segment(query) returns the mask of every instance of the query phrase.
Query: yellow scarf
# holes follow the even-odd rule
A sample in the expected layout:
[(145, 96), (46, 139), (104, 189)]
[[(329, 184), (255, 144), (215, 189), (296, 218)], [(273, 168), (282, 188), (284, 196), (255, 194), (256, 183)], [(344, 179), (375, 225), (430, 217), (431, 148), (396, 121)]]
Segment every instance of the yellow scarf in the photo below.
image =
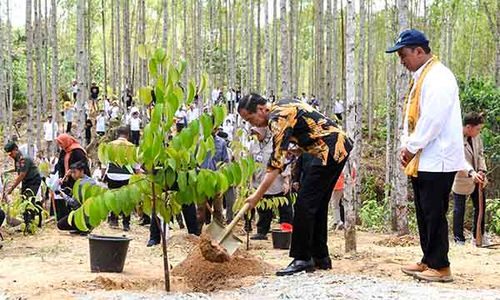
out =
[[(434, 65), (439, 62), (438, 58), (435, 56), (433, 56), (424, 68), (421, 74), (416, 83), (413, 93), (411, 93), (414, 85), (414, 81), (412, 78), (410, 82), (410, 87), (408, 93), (406, 97), (406, 107), (408, 118), (408, 135), (412, 134), (414, 131), (420, 115), (419, 106), (420, 99), (423, 82), (427, 74)], [(404, 171), (407, 176), (417, 177), (418, 172), (419, 160), (421, 150), (418, 150), (415, 155), (405, 168)]]

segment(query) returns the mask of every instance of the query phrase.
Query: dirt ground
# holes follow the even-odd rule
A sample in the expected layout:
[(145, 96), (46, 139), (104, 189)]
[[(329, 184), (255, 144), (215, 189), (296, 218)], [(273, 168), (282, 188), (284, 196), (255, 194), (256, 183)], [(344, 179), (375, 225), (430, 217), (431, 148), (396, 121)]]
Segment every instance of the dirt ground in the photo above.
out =
[[(54, 224), (48, 224), (34, 236), (24, 236), (20, 233), (4, 227), (2, 231), (6, 239), (0, 252), (0, 294), (15, 299), (70, 299), (89, 291), (122, 290), (141, 292), (160, 292), (164, 288), (161, 247), (146, 248), (148, 228), (135, 225), (126, 235), (132, 238), (123, 273), (90, 273), (88, 242), (87, 238), (57, 231)], [(421, 252), (415, 237), (395, 239), (392, 235), (358, 231), (358, 252), (353, 255), (343, 255), (343, 232), (330, 232), (329, 244), (331, 255), (334, 262), (333, 270), (325, 271), (340, 274), (366, 275), (404, 282), (410, 282), (415, 280), (402, 274), (399, 270), (402, 264), (418, 261)], [(464, 246), (451, 245), (450, 258), (455, 282), (447, 284), (431, 284), (442, 287), (461, 289), (500, 289), (500, 250), (478, 249), (468, 244)], [(290, 260), (286, 250), (274, 250), (270, 239), (266, 241), (250, 241), (250, 254), (261, 259), (273, 267), (264, 277), (273, 277), (273, 271), (288, 264)], [(177, 229), (173, 229), (169, 242), (169, 260), (172, 267), (183, 261), (196, 244), (196, 239)], [(182, 277), (172, 276), (172, 291), (189, 292), (194, 291)], [(261, 276), (249, 276), (227, 285), (232, 288), (254, 284)], [(95, 234), (123, 235), (124, 231), (109, 228), (105, 224), (94, 230)], [(494, 242), (500, 242), (497, 236)]]

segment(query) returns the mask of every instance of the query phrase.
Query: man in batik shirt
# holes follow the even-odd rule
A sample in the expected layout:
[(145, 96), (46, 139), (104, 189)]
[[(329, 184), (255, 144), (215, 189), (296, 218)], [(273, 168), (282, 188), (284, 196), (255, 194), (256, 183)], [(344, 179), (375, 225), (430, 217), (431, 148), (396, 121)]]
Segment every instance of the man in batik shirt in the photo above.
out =
[(337, 180), (352, 148), (352, 142), (334, 121), (326, 117), (309, 105), (297, 100), (281, 100), (273, 105), (269, 104), (264, 98), (256, 94), (250, 94), (242, 98), (239, 103), (238, 112), (242, 118), (257, 127), (269, 127), (273, 137), (273, 150), (267, 166), (267, 172), (258, 188), (246, 201), (252, 208), (258, 203), (277, 176), (283, 171), (285, 155), (290, 144), (297, 144), (302, 151), (313, 155), (318, 158), (305, 172), (303, 182), (300, 188), (295, 206), (295, 214), (293, 222), (293, 230), (290, 256), (294, 259), (287, 267), (277, 272), (277, 276), (288, 275), (303, 271), (312, 271), (316, 269), (331, 269), (332, 265), (329, 256), (327, 244), (327, 227), (328, 205), (332, 191), (332, 187)]

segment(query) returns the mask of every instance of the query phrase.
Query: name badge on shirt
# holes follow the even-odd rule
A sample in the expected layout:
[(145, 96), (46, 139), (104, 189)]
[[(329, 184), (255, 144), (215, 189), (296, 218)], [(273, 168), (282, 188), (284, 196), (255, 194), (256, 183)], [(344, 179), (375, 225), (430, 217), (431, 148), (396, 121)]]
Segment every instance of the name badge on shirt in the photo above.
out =
[(262, 163), (263, 161), (263, 156), (261, 154), (257, 154), (259, 155), (256, 155), (255, 160), (257, 163)]

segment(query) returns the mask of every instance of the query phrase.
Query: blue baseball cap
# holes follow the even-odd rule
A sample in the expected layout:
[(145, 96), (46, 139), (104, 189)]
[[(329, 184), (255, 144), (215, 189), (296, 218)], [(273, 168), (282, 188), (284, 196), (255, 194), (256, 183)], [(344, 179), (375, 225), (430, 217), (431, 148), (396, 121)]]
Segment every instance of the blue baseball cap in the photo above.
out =
[(400, 34), (394, 46), (391, 47), (384, 52), (389, 53), (393, 53), (406, 46), (415, 45), (423, 45), (428, 46), (429, 42), (425, 35), (421, 32), (417, 30), (413, 29), (409, 29), (400, 33)]

